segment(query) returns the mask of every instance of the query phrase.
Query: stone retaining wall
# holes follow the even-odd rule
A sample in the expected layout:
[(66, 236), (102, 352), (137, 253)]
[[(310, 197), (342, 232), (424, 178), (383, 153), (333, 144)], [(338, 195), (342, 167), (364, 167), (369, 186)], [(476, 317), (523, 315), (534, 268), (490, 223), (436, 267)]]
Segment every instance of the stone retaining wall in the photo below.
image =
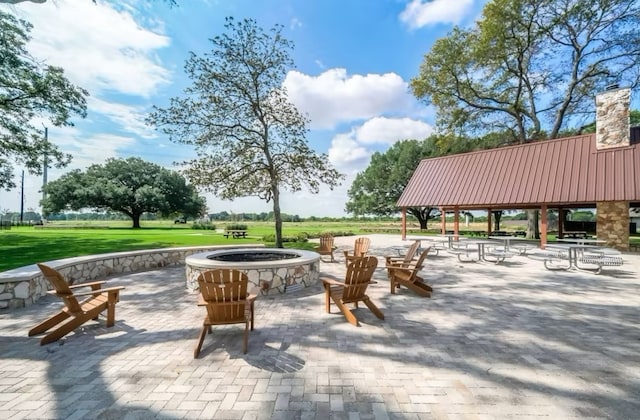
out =
[[(122, 252), (76, 257), (45, 262), (44, 263), (61, 272), (70, 284), (99, 279), (116, 274), (142, 271), (172, 265), (184, 264), (185, 258), (191, 254), (226, 248), (262, 247), (264, 244), (244, 244), (240, 246), (229, 245), (170, 248)], [(50, 286), (35, 264), (0, 273), (0, 310), (19, 308), (32, 304), (45, 295)]]

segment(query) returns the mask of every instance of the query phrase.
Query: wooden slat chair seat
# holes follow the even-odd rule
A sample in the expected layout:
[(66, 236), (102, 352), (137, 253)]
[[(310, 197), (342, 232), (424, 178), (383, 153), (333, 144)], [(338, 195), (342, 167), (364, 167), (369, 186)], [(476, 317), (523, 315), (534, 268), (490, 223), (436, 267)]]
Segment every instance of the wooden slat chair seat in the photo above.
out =
[(354, 259), (348, 266), (343, 283), (333, 278), (321, 278), (325, 291), (325, 308), (327, 313), (330, 313), (330, 306), (332, 301), (338, 307), (349, 323), (356, 326), (360, 325), (358, 319), (346, 305), (353, 303), (357, 309), (359, 302), (363, 302), (379, 319), (384, 319), (384, 315), (374, 303), (370, 299), (366, 293), (368, 285), (372, 283), (371, 279), (377, 266), (378, 262), (376, 257), (372, 256)]
[(344, 250), (345, 262), (348, 268), (349, 263), (356, 259), (360, 258), (365, 257), (369, 249), (370, 239), (366, 237), (360, 237), (355, 240), (354, 247), (353, 251)]
[(324, 234), (320, 236), (320, 245), (313, 250), (321, 255), (330, 255), (330, 262), (335, 262), (334, 254), (332, 253), (338, 248), (334, 244), (334, 237), (329, 234)]
[(245, 323), (245, 327), (243, 347), (243, 352), (247, 353), (248, 341), (248, 331), (254, 329), (254, 302), (257, 296), (247, 292), (248, 280), (247, 274), (238, 270), (226, 269), (220, 269), (202, 272), (197, 278), (200, 289), (198, 306), (205, 306), (207, 311), (194, 353), (194, 358), (198, 357), (206, 334), (212, 332), (211, 326), (219, 325)]
[[(112, 327), (115, 322), (115, 306), (119, 299), (119, 293), (124, 287), (101, 288), (105, 281), (98, 281), (69, 285), (61, 274), (56, 270), (44, 264), (37, 264), (43, 275), (51, 284), (53, 288), (49, 293), (58, 297), (64, 302), (65, 306), (61, 311), (32, 328), (28, 333), (29, 337), (50, 331), (41, 339), (41, 346), (58, 340), (89, 320), (96, 320), (102, 311), (107, 310), (107, 316), (106, 327)], [(92, 290), (80, 292), (76, 290), (83, 287), (90, 287)], [(77, 299), (87, 297), (82, 302)]]
[(431, 286), (425, 283), (423, 278), (417, 275), (423, 268), (424, 262), (430, 250), (429, 247), (422, 251), (417, 260), (414, 261), (404, 266), (400, 264), (387, 264), (388, 276), (389, 276), (391, 293), (395, 295), (397, 287), (404, 286), (411, 290), (420, 296), (427, 297), (431, 297), (433, 290)]

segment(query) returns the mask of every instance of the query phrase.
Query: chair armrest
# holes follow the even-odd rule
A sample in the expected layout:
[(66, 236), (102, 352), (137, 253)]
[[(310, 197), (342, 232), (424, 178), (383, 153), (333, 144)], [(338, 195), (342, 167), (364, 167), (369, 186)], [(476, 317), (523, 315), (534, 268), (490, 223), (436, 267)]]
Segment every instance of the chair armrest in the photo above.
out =
[(325, 278), (320, 278), (320, 279), (323, 283), (333, 285), (340, 286), (344, 287), (345, 285), (344, 283), (336, 280), (336, 279), (328, 277), (323, 277)]
[[(118, 287), (103, 288), (105, 289), (90, 290), (79, 292), (75, 292), (71, 294), (76, 297), (92, 295), (104, 293), (109, 293), (121, 290), (126, 288), (123, 286), (116, 286)], [(63, 296), (65, 295), (58, 294), (55, 290), (46, 291), (48, 295), (49, 294), (59, 296)]]
[(69, 288), (72, 289), (83, 287), (92, 287), (97, 285), (101, 285), (107, 282), (105, 281), (93, 281), (95, 282), (90, 282), (74, 284), (75, 285), (69, 285)]

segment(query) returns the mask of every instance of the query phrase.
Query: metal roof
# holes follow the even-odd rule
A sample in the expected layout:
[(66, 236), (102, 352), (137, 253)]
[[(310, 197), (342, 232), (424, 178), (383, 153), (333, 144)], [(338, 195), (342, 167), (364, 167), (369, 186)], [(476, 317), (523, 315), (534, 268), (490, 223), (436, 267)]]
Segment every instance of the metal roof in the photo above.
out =
[(632, 130), (631, 145), (603, 150), (596, 150), (594, 134), (542, 141), (527, 144), (422, 160), (412, 176), (397, 204), (400, 207), (420, 207), (424, 206), (469, 209), (480, 208), (484, 209), (537, 208), (541, 205), (570, 207), (589, 206), (602, 201), (640, 201), (640, 152), (637, 147), (640, 128)]

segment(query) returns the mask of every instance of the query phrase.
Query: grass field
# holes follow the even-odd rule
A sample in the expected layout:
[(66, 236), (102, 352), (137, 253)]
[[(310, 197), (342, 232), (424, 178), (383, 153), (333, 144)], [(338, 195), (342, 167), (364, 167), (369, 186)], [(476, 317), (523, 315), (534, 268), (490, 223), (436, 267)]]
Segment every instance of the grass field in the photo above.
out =
[[(27, 227), (14, 227), (10, 230), (0, 230), (0, 271), (6, 270), (39, 262), (69, 257), (132, 250), (188, 246), (248, 243), (263, 243), (263, 237), (276, 234), (273, 223), (241, 222), (248, 225), (248, 239), (225, 238), (222, 233), (211, 230), (202, 230), (192, 229), (190, 224), (183, 225), (170, 222), (142, 222), (142, 229), (130, 229), (130, 222), (97, 222), (58, 222), (45, 228)], [(361, 225), (350, 223), (284, 223), (283, 236), (290, 238), (309, 235), (316, 236), (323, 232), (333, 232), (341, 234), (357, 234), (362, 232)], [(286, 242), (284, 246), (294, 246), (300, 248), (312, 248), (312, 244), (301, 242)], [(224, 228), (224, 224), (218, 224), (217, 228)], [(394, 228), (399, 229), (399, 224), (393, 224)]]
[[(109, 222), (97, 221), (94, 222), (56, 222), (45, 228), (27, 227), (14, 227), (10, 230), (0, 230), (0, 272), (14, 268), (39, 262), (69, 257), (122, 251), (187, 246), (251, 243), (267, 243), (262, 238), (275, 234), (273, 222), (240, 222), (248, 225), (248, 239), (225, 238), (220, 231), (191, 229), (191, 224), (175, 224), (171, 221), (144, 221), (141, 229), (130, 229), (130, 222), (120, 221)], [(284, 246), (306, 249), (310, 249), (315, 245), (302, 241), (296, 241), (296, 238), (308, 236), (315, 237), (324, 232), (330, 232), (336, 235), (354, 235), (372, 233), (389, 233), (400, 234), (400, 222), (346, 221), (344, 222), (284, 222), (283, 227), (283, 235), (286, 241)], [(409, 225), (409, 234), (436, 234), (440, 223), (435, 222), (430, 224), (430, 232), (421, 232), (415, 224)], [(522, 222), (510, 221), (503, 224), (504, 230), (524, 230)], [(472, 223), (468, 226), (461, 226), (460, 230), (486, 230), (485, 223)], [(216, 228), (223, 229), (226, 223), (217, 223)], [(631, 243), (640, 243), (640, 238), (633, 237)], [(549, 235), (550, 242), (556, 238)]]

